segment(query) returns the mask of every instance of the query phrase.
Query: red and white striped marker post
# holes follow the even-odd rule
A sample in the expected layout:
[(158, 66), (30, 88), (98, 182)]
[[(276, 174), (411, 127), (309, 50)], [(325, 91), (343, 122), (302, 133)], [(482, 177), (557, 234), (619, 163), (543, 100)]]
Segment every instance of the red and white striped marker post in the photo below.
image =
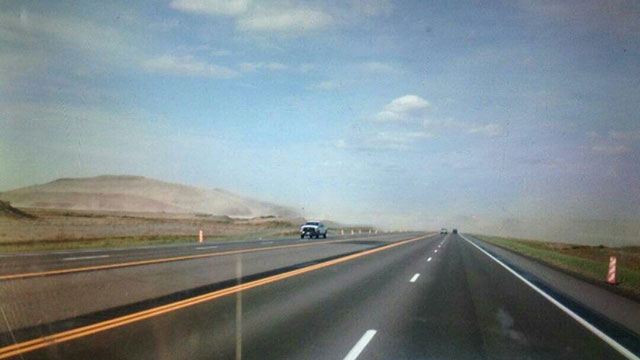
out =
[(201, 229), (199, 232), (199, 243), (203, 243), (203, 232)]
[(607, 276), (607, 282), (611, 284), (616, 284), (616, 275), (617, 261), (616, 256), (610, 256), (609, 267), (608, 273)]

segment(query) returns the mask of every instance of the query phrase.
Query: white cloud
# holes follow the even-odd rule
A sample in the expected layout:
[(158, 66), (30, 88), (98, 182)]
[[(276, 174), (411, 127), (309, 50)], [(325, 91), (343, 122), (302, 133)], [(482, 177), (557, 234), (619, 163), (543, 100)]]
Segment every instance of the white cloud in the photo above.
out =
[[(4, 75), (12, 77), (22, 75), (24, 75), (26, 68), (35, 72), (40, 72), (46, 68), (46, 57), (47, 53), (42, 51), (24, 51), (0, 52), (0, 75)], [(1, 90), (3, 86), (9, 86), (11, 83), (1, 81), (5, 79), (0, 78), (0, 88)]]
[(224, 49), (219, 49), (211, 51), (211, 55), (219, 57), (232, 55), (232, 52), (228, 50)]
[[(234, 19), (238, 30), (249, 32), (262, 32), (281, 33), (295, 36), (331, 26), (348, 26), (370, 17), (388, 15), (393, 11), (392, 0), (380, 0), (376, 1), (358, 0), (331, 3), (290, 0), (263, 0), (259, 1), (245, 0), (173, 0), (169, 3), (171, 8), (188, 13), (212, 16), (226, 16)], [(363, 65), (372, 71), (397, 72), (394, 68), (387, 64), (373, 62)]]
[(591, 148), (594, 152), (601, 153), (609, 155), (616, 155), (630, 152), (631, 148), (628, 147), (623, 145), (595, 145)]
[(409, 131), (405, 132), (378, 132), (378, 139), (385, 140), (383, 141), (388, 141), (400, 143), (409, 143), (419, 139), (425, 139), (432, 138), (432, 134), (424, 131)]
[(611, 139), (620, 140), (640, 140), (640, 131), (613, 131), (613, 130), (609, 132), (609, 135)]
[(373, 134), (370, 136), (361, 138), (359, 144), (355, 147), (358, 148), (372, 150), (404, 150), (409, 149), (411, 145), (417, 141), (431, 138), (433, 134), (423, 131), (395, 131), (391, 132), (387, 131), (382, 131)]
[(151, 23), (150, 28), (156, 30), (164, 32), (167, 32), (172, 31), (178, 28), (181, 24), (180, 20), (176, 19), (165, 19), (163, 20)]
[(501, 125), (493, 123), (488, 124), (477, 126), (472, 126), (467, 129), (467, 133), (472, 134), (479, 134), (484, 135), (488, 137), (495, 137), (504, 134), (504, 129)]
[(431, 129), (432, 131), (443, 130), (452, 130), (450, 129), (462, 130), (469, 127), (464, 123), (456, 120), (450, 117), (442, 119), (435, 119), (430, 117), (423, 120), (423, 127), (427, 129)]
[(521, 0), (514, 3), (528, 11), (561, 21), (564, 25), (580, 27), (599, 30), (617, 36), (637, 36), (638, 31), (640, 31), (640, 9), (637, 0), (614, 0), (610, 1), (590, 0), (567, 0), (563, 1), (547, 0), (529, 1)]
[(389, 74), (398, 73), (399, 71), (397, 68), (390, 64), (381, 62), (371, 61), (373, 62), (365, 62), (358, 65), (358, 68), (363, 71), (374, 73), (385, 73)]
[(313, 70), (313, 65), (307, 64), (297, 65), (285, 64), (278, 62), (244, 62), (237, 65), (242, 72), (251, 73), (251, 72), (266, 71), (284, 71), (306, 73)]
[(244, 31), (267, 32), (285, 32), (295, 35), (325, 27), (333, 22), (333, 16), (321, 9), (304, 6), (288, 1), (276, 1), (256, 3), (249, 0), (174, 0), (169, 4), (174, 9), (190, 13), (214, 16), (227, 16), (235, 18), (237, 29)]
[(503, 125), (495, 123), (481, 124), (459, 121), (452, 118), (440, 119), (425, 118), (423, 122), (424, 128), (433, 131), (450, 131), (454, 130), (457, 132), (462, 132), (471, 135), (482, 135), (488, 137), (496, 137), (504, 134), (506, 129)]
[(600, 138), (600, 134), (598, 132), (594, 131), (589, 131), (591, 132), (587, 132), (587, 134), (586, 134), (588, 138), (595, 139)]
[(245, 13), (248, 9), (250, 4), (250, 0), (174, 0), (169, 4), (172, 8), (187, 12), (211, 15), (220, 15), (233, 16)]
[(334, 147), (341, 149), (349, 149), (373, 151), (386, 150), (393, 150), (400, 151), (409, 149), (416, 143), (433, 137), (431, 133), (424, 131), (399, 130), (397, 131), (381, 131), (373, 132), (355, 137), (348, 140), (343, 139), (339, 139), (334, 142)]
[[(608, 134), (608, 139), (603, 139), (601, 135), (595, 136), (589, 136), (597, 142), (591, 147), (592, 152), (609, 155), (618, 155), (631, 152), (632, 148), (628, 146), (629, 142), (640, 140), (640, 131), (621, 131), (611, 130)], [(627, 142), (627, 145), (621, 144), (622, 143)]]
[(380, 0), (376, 1), (364, 0), (352, 0), (352, 10), (357, 14), (361, 14), (365, 16), (375, 16), (383, 14), (389, 15), (392, 12), (393, 8), (392, 2), (389, 0)]
[[(119, 59), (124, 58), (130, 59), (139, 55), (134, 46), (130, 46), (125, 40), (129, 36), (114, 28), (97, 24), (93, 22), (73, 17), (62, 16), (54, 17), (24, 11), (19, 14), (0, 13), (0, 39), (26, 43), (32, 46), (36, 43), (41, 47), (65, 45), (81, 51), (98, 54), (102, 60), (106, 57)], [(43, 36), (58, 41), (51, 43), (50, 41), (44, 42), (39, 41)]]
[(275, 62), (247, 62), (239, 64), (241, 71), (246, 72), (257, 72), (255, 71), (266, 69), (266, 70), (277, 71), (287, 70), (288, 68), (287, 66), (281, 63)]
[[(236, 71), (227, 67), (199, 60), (189, 55), (167, 55), (154, 57), (144, 53), (131, 41), (132, 35), (119, 29), (101, 25), (91, 21), (67, 16), (44, 16), (40, 14), (23, 11), (18, 14), (0, 13), (0, 39), (5, 39), (5, 34), (10, 34), (10, 41), (28, 44), (28, 49), (42, 49), (47, 52), (50, 46), (63, 46), (71, 48), (84, 56), (92, 56), (95, 62), (83, 62), (83, 66), (76, 67), (81, 68), (86, 64), (91, 64), (100, 70), (102, 60), (121, 66), (141, 68), (150, 72), (166, 73), (217, 78), (233, 78), (240, 74)], [(20, 61), (23, 65), (27, 62), (34, 69), (46, 67), (47, 56), (41, 56), (38, 65), (30, 61)], [(208, 44), (184, 49), (188, 52), (208, 51)], [(12, 64), (0, 58), (0, 74), (6, 71)], [(223, 50), (217, 55), (226, 55)], [(28, 68), (23, 66), (23, 72)]]
[(487, 137), (496, 137), (504, 134), (506, 129), (502, 124), (492, 123), (481, 124), (468, 122), (458, 121), (452, 118), (438, 119), (433, 119), (430, 114), (436, 110), (428, 101), (417, 95), (406, 95), (395, 99), (385, 106), (381, 111), (377, 113), (370, 119), (372, 122), (381, 123), (400, 124), (404, 127), (411, 127), (415, 128), (418, 124), (422, 126), (422, 130), (434, 133), (455, 130), (457, 132), (472, 135), (481, 135)]
[(430, 107), (430, 104), (424, 99), (416, 95), (406, 95), (399, 98), (395, 99), (389, 104), (385, 108), (385, 110), (396, 112), (405, 112), (423, 109)]
[(312, 64), (308, 64), (308, 63), (306, 64), (302, 64), (300, 67), (299, 71), (303, 73), (306, 73), (311, 71), (315, 69), (315, 66)]
[(334, 90), (342, 87), (342, 83), (335, 81), (322, 81), (308, 86), (308, 89), (315, 90)]
[(244, 31), (267, 32), (278, 32), (299, 35), (309, 31), (320, 29), (334, 24), (347, 25), (364, 18), (390, 14), (393, 9), (391, 0), (370, 1), (364, 0), (354, 0), (342, 3), (338, 2), (329, 6), (311, 6), (300, 1), (282, 0), (261, 1), (243, 0), (173, 0), (169, 3), (171, 8), (188, 13), (215, 16), (227, 16), (235, 19), (237, 28)]
[(194, 76), (201, 76), (225, 79), (236, 77), (240, 74), (236, 71), (227, 67), (209, 63), (195, 59), (191, 56), (182, 56), (180, 57), (168, 55), (164, 55), (143, 61), (141, 65), (146, 71), (153, 72), (175, 74)]
[(281, 9), (275, 8), (269, 9), (263, 8), (257, 10), (248, 16), (245, 16), (238, 19), (238, 29), (246, 31), (264, 31), (287, 32), (304, 32), (321, 28), (326, 26), (332, 23), (332, 17), (328, 14), (320, 10), (304, 8), (289, 8)]
[(401, 122), (409, 120), (414, 117), (424, 114), (425, 111), (431, 109), (429, 102), (417, 95), (406, 95), (395, 99), (384, 107), (381, 111), (374, 116), (372, 120), (380, 122)]

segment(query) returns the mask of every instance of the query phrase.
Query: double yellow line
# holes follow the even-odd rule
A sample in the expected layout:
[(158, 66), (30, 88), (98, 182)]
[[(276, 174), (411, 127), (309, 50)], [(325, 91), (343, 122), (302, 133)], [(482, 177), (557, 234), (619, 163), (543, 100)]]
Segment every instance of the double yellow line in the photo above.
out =
[(325, 262), (246, 283), (183, 300), (120, 317), (90, 325), (31, 340), (0, 348), (0, 359), (6, 358), (22, 354), (42, 348), (54, 345), (122, 326), (173, 311), (188, 307), (228, 295), (292, 277), (341, 263), (423, 239), (434, 236), (434, 234), (427, 235), (397, 242)]
[(289, 245), (284, 245), (236, 250), (181, 256), (137, 261), (120, 263), (101, 265), (90, 266), (77, 268), (63, 269), (35, 272), (18, 274), (0, 275), (0, 280), (10, 280), (49, 276), (90, 271), (145, 265), (179, 261), (220, 256), (247, 253), (252, 252), (267, 251), (280, 249), (336, 243), (366, 239), (364, 238), (350, 238), (352, 239), (332, 240)]

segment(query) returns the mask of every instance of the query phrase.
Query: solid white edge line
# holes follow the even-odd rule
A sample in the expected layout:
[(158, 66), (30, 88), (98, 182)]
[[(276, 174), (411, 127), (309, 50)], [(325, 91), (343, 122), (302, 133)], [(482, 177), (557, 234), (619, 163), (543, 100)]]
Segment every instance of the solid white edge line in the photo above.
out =
[(196, 247), (196, 250), (200, 250), (213, 249), (218, 248), (218, 246), (203, 246), (201, 247)]
[(89, 259), (106, 258), (111, 256), (109, 255), (99, 255), (95, 256), (90, 256), (74, 257), (70, 257), (64, 258), (61, 260), (65, 261), (80, 260)]
[(412, 283), (416, 281), (420, 275), (421, 274), (417, 273), (411, 278), (410, 282), (412, 282)]
[(365, 332), (365, 333), (354, 346), (344, 358), (343, 360), (354, 360), (357, 358), (377, 332), (376, 330), (370, 329)]
[(432, 257), (429, 257), (427, 260), (429, 263), (432, 259)]
[(519, 279), (567, 314), (590, 331), (623, 355), (629, 359), (640, 360), (640, 358), (610, 337), (590, 323), (581, 317), (561, 303), (548, 294), (526, 279), (505, 264), (464, 236), (460, 235), (463, 239), (472, 245), (506, 269)]

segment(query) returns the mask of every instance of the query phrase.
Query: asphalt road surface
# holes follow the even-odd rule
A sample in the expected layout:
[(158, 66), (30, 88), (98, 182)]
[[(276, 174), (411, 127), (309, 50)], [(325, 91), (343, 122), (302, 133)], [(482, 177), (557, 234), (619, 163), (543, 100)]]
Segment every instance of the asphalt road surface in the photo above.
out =
[[(593, 329), (582, 324), (480, 249), (460, 236), (402, 234), (365, 243), (355, 241), (227, 255), (213, 258), (185, 260), (170, 264), (207, 266), (204, 261), (213, 261), (232, 281), (220, 281), (167, 296), (123, 306), (84, 317), (4, 331), (0, 351), (0, 358), (12, 355), (28, 359), (184, 359), (552, 359), (604, 359), (633, 358), (638, 335), (631, 333), (622, 346), (615, 341), (609, 343)], [(29, 279), (4, 280), (5, 289), (19, 288), (19, 283), (35, 281), (45, 282), (60, 278), (75, 281), (90, 274), (96, 280), (112, 272), (127, 271), (130, 278), (151, 276), (144, 268), (163, 268), (167, 278), (176, 277), (186, 281), (187, 273), (172, 273), (169, 263), (155, 264)], [(111, 294), (119, 298), (124, 290), (135, 292), (128, 283)], [(297, 262), (310, 254), (318, 261)], [(53, 335), (48, 338), (36, 338), (36, 333)], [(65, 300), (73, 304), (73, 296)]]
[[(236, 243), (204, 244), (161, 247), (156, 251), (152, 248), (133, 248), (130, 252), (104, 249), (97, 253), (83, 252), (58, 252), (30, 257), (21, 256), (26, 265), (14, 267), (13, 272), (0, 276), (0, 302), (3, 306), (6, 319), (4, 324), (0, 321), (0, 332), (53, 322), (99, 311), (146, 301), (138, 306), (147, 307), (159, 302), (186, 297), (214, 288), (228, 285), (228, 281), (236, 279), (236, 262), (243, 260), (243, 275), (264, 275), (275, 270), (282, 271), (330, 258), (387, 244), (419, 234), (413, 233), (401, 233), (382, 236), (334, 237), (323, 239), (277, 239)], [(94, 258), (95, 254), (111, 255), (107, 257)]]
[(301, 244), (350, 239), (391, 241), (405, 237), (408, 233), (382, 234), (372, 234), (338, 235), (330, 233), (327, 239), (303, 238), (296, 237), (278, 238), (267, 238), (251, 241), (225, 242), (207, 242), (201, 243), (156, 245), (129, 247), (50, 251), (0, 254), (0, 280), (12, 275), (63, 269), (80, 268), (90, 266), (105, 265), (175, 257), (200, 255), (214, 252), (218, 252)]

